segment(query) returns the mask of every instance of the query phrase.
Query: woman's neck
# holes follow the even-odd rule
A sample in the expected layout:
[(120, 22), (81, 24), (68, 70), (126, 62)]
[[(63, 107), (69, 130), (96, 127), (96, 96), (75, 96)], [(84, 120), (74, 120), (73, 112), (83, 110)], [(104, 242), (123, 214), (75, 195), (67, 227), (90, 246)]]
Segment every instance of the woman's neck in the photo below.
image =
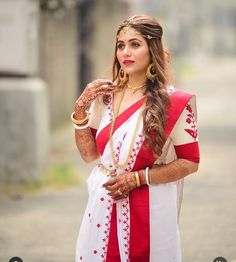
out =
[(130, 86), (135, 87), (145, 85), (146, 81), (146, 76), (141, 74), (137, 75), (129, 75), (129, 78), (128, 83)]

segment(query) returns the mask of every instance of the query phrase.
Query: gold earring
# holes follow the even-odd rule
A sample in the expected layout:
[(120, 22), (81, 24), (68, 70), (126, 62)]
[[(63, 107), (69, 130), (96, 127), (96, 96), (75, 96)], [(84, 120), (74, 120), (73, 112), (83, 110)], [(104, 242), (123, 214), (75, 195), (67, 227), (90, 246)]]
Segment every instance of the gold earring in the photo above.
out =
[(154, 80), (157, 76), (157, 72), (155, 67), (154, 64), (155, 63), (151, 63), (148, 67), (146, 73), (147, 78), (153, 82), (154, 82)]
[(126, 74), (122, 68), (120, 68), (119, 73), (119, 78), (121, 83), (124, 84), (126, 81), (127, 83), (128, 77), (128, 75)]

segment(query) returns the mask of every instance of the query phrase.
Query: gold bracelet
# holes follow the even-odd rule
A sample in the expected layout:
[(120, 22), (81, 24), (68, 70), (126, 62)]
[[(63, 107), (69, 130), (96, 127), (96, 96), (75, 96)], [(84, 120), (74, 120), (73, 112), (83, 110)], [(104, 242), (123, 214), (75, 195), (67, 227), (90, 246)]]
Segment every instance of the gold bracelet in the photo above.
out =
[(146, 183), (149, 187), (150, 185), (150, 184), (149, 177), (150, 179), (149, 172), (149, 167), (146, 167), (145, 171)]
[(89, 119), (89, 113), (90, 112), (86, 111), (86, 117), (83, 119), (79, 119), (81, 120), (73, 118), (75, 117), (75, 112), (72, 112), (71, 117), (72, 122), (77, 125), (84, 125), (88, 123)]
[(139, 187), (140, 187), (140, 180), (139, 175), (137, 171), (135, 171), (134, 174), (135, 174), (136, 182), (136, 186)]

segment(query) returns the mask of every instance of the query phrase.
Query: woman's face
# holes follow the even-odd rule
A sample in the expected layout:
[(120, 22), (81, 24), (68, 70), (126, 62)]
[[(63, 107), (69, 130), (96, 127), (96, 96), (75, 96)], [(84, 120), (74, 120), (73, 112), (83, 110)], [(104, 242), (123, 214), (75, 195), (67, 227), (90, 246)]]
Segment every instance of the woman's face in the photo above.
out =
[(128, 27), (126, 27), (122, 30), (121, 30), (117, 37), (117, 51), (116, 55), (120, 65), (123, 69), (129, 76), (137, 74), (145, 74), (148, 66), (151, 60), (148, 46), (146, 41), (142, 35), (138, 32), (132, 28)]

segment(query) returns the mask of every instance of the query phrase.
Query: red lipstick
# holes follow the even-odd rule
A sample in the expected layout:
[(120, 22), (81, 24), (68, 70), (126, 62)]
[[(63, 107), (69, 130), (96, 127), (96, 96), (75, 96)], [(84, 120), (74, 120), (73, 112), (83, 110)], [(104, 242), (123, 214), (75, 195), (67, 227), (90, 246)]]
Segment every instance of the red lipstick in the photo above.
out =
[(125, 65), (129, 65), (134, 63), (134, 61), (132, 60), (124, 60), (123, 63)]

